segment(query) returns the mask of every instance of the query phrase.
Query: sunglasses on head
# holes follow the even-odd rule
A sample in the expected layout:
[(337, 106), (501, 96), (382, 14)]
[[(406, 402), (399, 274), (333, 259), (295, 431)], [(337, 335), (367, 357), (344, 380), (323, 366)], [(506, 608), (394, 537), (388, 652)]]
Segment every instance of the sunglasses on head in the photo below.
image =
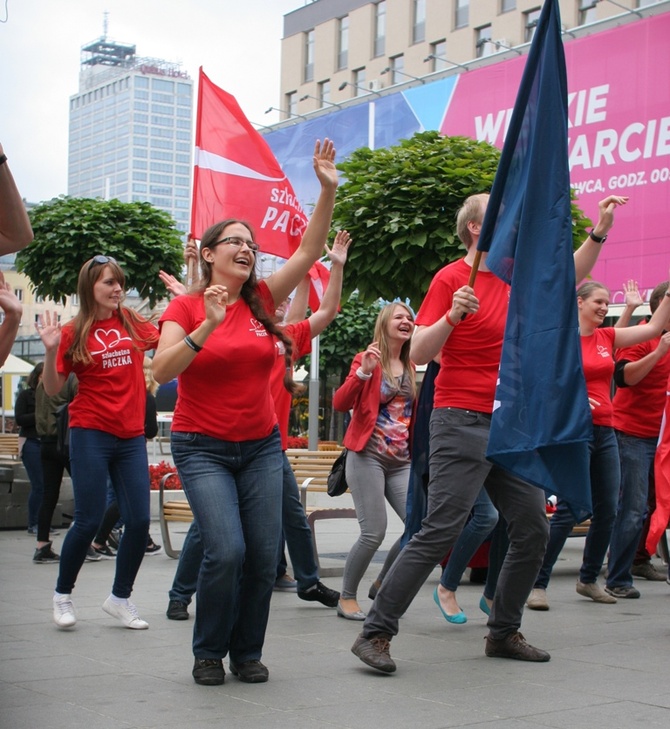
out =
[(110, 263), (116, 264), (116, 260), (114, 258), (102, 255), (95, 255), (91, 260), (88, 267), (88, 270), (91, 270), (94, 265), (102, 265)]

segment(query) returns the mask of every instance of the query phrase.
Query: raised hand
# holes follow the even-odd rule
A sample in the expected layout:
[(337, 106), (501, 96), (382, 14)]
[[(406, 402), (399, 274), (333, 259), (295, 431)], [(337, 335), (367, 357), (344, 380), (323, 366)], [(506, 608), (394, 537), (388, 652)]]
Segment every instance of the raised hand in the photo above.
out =
[(371, 374), (373, 370), (377, 367), (381, 359), (381, 352), (378, 345), (378, 342), (372, 342), (362, 355), (361, 368), (364, 374)]
[(164, 283), (169, 293), (175, 296), (184, 295), (187, 291), (187, 287), (172, 275), (160, 269), (159, 274), (160, 280)]
[(61, 338), (61, 326), (55, 312), (46, 311), (38, 316), (38, 321), (35, 325), (36, 330), (40, 337), (47, 351), (52, 351), (57, 349)]
[(316, 141), (313, 159), (313, 166), (318, 179), (322, 186), (326, 187), (337, 188), (339, 181), (338, 173), (334, 162), (336, 153), (333, 142), (326, 138), (323, 143), (319, 140)]
[(642, 305), (644, 302), (639, 292), (637, 281), (631, 279), (623, 284), (624, 298), (625, 306), (629, 308), (634, 309)]
[(333, 245), (331, 250), (326, 244), (325, 249), (327, 254), (332, 263), (344, 266), (346, 262), (348, 254), (348, 249), (351, 243), (351, 238), (347, 230), (341, 230), (337, 232)]
[(206, 319), (216, 326), (223, 322), (225, 318), (229, 295), (226, 286), (216, 284), (208, 287), (204, 292), (204, 302)]
[(599, 236), (606, 235), (611, 228), (614, 222), (614, 211), (617, 206), (625, 205), (628, 201), (630, 197), (611, 195), (598, 203), (599, 211), (599, 219), (597, 224), (594, 228), (594, 233)]

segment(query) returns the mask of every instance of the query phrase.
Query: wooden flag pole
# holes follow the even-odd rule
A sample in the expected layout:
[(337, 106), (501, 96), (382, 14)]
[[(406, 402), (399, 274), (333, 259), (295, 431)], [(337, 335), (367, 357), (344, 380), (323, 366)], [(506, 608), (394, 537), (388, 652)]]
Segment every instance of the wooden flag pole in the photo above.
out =
[[(481, 259), (482, 251), (480, 250), (476, 250), (474, 259), (469, 278), (468, 286), (473, 289)], [(467, 314), (465, 312), (461, 318), (461, 322), (466, 318)]]

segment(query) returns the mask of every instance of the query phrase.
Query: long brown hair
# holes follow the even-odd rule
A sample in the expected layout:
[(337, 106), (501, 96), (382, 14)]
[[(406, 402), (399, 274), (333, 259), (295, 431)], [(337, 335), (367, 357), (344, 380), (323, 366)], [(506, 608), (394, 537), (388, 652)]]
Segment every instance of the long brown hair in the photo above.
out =
[(104, 256), (96, 256), (85, 262), (79, 273), (77, 290), (80, 307), (79, 311), (72, 321), (74, 333), (73, 342), (65, 354), (73, 363), (92, 364), (93, 359), (87, 346), (88, 337), (93, 323), (96, 319), (96, 312), (97, 308), (93, 292), (95, 284), (98, 280), (105, 266), (109, 267), (114, 278), (122, 288), (121, 298), (117, 311), (121, 324), (129, 334), (135, 347), (134, 341), (138, 338), (137, 325), (149, 321), (132, 310), (121, 306), (121, 303), (125, 297), (125, 274), (117, 262), (112, 258)]
[[(400, 302), (394, 302), (384, 306), (380, 311), (376, 320), (373, 339), (377, 342), (381, 353), (381, 366), (384, 378), (390, 383), (395, 381), (391, 366), (391, 356), (388, 335), (388, 324), (392, 317), (396, 307), (401, 307), (408, 313), (414, 323), (414, 314), (408, 306)], [(399, 358), (403, 366), (403, 376), (408, 375), (413, 398), (416, 394), (416, 384), (415, 371), (410, 358), (410, 347), (411, 343), (409, 339), (402, 345)]]
[[(293, 347), (291, 339), (284, 334), (281, 328), (277, 326), (272, 316), (266, 309), (257, 291), (258, 283), (255, 262), (248, 278), (242, 286), (240, 296), (248, 305), (253, 315), (265, 328), (270, 334), (283, 342), (286, 367), (284, 378), (284, 386), (292, 394), (297, 394), (304, 389), (294, 381), (292, 375), (293, 358), (292, 360)], [(208, 228), (202, 236), (200, 248), (200, 263), (201, 277), (195, 291), (201, 294), (211, 284), (212, 276), (212, 264), (201, 255), (204, 248), (213, 248), (226, 227), (236, 223), (245, 226), (250, 234), (251, 240), (255, 241), (254, 231), (250, 224), (245, 221), (231, 218), (220, 222)]]

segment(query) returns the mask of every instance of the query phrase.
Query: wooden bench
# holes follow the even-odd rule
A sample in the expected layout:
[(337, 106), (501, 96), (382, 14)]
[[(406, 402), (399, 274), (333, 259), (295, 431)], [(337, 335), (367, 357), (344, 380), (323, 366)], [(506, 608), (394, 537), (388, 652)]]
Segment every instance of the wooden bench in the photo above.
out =
[[(355, 508), (310, 506), (307, 502), (308, 494), (327, 494), (327, 475), (341, 450), (325, 450), (311, 451), (303, 449), (287, 449), (286, 454), (299, 486), (300, 496), (311, 529), (314, 554), (321, 577), (342, 575), (343, 567), (330, 567), (322, 568), (320, 564), (316, 536), (315, 522), (319, 520), (345, 518), (356, 518)], [(171, 522), (189, 523), (193, 521), (193, 514), (187, 501), (182, 498), (170, 498), (171, 491), (165, 488), (169, 479), (177, 476), (175, 472), (166, 474), (161, 480), (159, 488), (159, 518), (164, 547), (167, 555), (175, 559), (179, 557), (180, 551), (173, 548), (168, 527)]]
[(9, 458), (13, 460), (18, 460), (19, 454), (19, 447), (18, 434), (12, 433), (0, 433), (0, 457)]

